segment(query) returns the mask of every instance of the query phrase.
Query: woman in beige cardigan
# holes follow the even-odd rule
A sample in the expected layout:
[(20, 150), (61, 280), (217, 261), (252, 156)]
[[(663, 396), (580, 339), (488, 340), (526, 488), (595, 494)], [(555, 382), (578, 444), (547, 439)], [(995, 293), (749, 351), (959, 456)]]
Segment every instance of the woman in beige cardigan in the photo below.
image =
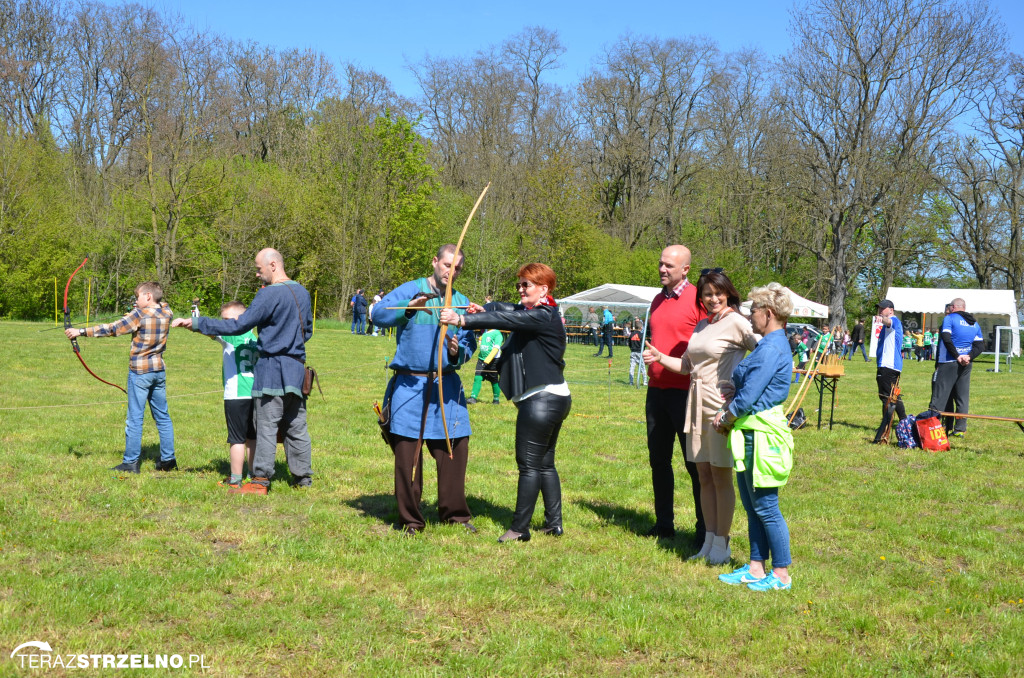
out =
[(697, 324), (685, 353), (681, 358), (665, 355), (649, 344), (643, 358), (647, 364), (658, 362), (668, 370), (692, 375), (687, 405), (685, 431), (690, 435), (687, 459), (696, 462), (699, 475), (701, 506), (706, 526), (706, 537), (702, 549), (690, 559), (706, 559), (708, 563), (716, 565), (728, 563), (731, 557), (729, 539), (736, 499), (733, 483), (733, 459), (725, 436), (717, 432), (712, 423), (716, 414), (727, 406), (733, 395), (732, 372), (747, 352), (755, 348), (759, 340), (750, 323), (739, 311), (739, 293), (721, 268), (703, 270), (697, 284), (698, 302), (709, 316)]

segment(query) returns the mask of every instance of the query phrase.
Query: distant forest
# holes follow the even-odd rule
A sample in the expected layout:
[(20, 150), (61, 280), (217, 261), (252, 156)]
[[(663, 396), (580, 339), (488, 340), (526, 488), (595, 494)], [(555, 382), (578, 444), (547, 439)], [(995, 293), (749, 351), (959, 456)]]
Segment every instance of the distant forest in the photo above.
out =
[(455, 238), (481, 188), (493, 185), (465, 242), (467, 265), (457, 287), (472, 298), (510, 298), (517, 266), (530, 260), (551, 263), (559, 277), (558, 297), (606, 282), (655, 285), (658, 253), (666, 243), (685, 243), (694, 252), (694, 268), (723, 266), (742, 291), (774, 279), (832, 307), (834, 322), (869, 311), (887, 285), (1010, 288), (1020, 300), (1024, 277), (1024, 58), (1007, 52), (1006, 26), (986, 3), (930, 0), (817, 0), (793, 7), (792, 51), (775, 61), (754, 50), (728, 54), (701, 36), (659, 39), (626, 34), (596, 58), (592, 70), (571, 88), (549, 82), (565, 50), (556, 32), (535, 26), (464, 57), (423, 59), (412, 66), (420, 90), (413, 100), (397, 96), (386, 77), (350, 64), (332, 64), (322, 53), (227, 40), (154, 8), (83, 1), (0, 0), (0, 317), (38, 319), (52, 315), (55, 277), (60, 288), (86, 255), (91, 259), (72, 290), (72, 310), (84, 312), (86, 280), (92, 279), (93, 310), (123, 312), (138, 281), (158, 280), (179, 314), (198, 296), (207, 314), (230, 298), (250, 299), (257, 288), (251, 259), (265, 245), (283, 251), (289, 273), (318, 294), (319, 316), (343, 315), (356, 286), (376, 292), (425, 273), (437, 246)]

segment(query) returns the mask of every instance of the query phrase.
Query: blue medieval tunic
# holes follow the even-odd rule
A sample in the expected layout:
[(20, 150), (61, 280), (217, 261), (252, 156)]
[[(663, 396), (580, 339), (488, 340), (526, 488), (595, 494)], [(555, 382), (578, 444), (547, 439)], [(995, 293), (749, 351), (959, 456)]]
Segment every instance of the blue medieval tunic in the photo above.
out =
[[(471, 358), (477, 347), (474, 332), (449, 326), (448, 333), (457, 332), (459, 344), (458, 356), (450, 362), (448, 351), (444, 349), (440, 371), (437, 364), (437, 348), (440, 328), (438, 311), (406, 313), (408, 302), (422, 293), (434, 293), (426, 277), (402, 285), (389, 293), (374, 307), (371, 320), (375, 326), (396, 328), (397, 340), (396, 354), (389, 367), (394, 370), (423, 374), (439, 371), (443, 372), (444, 405), (449, 437), (453, 439), (470, 435), (471, 430), (462, 382), (456, 370)], [(397, 373), (389, 381), (384, 398), (384, 406), (391, 405), (391, 433), (413, 439), (419, 438), (424, 408), (424, 388), (427, 396), (424, 439), (444, 439), (444, 432), (438, 401), (437, 379)], [(452, 305), (465, 307), (469, 302), (465, 296), (453, 290)], [(443, 298), (427, 300), (427, 308), (439, 309), (443, 305)]]
[(257, 348), (260, 356), (254, 371), (253, 397), (280, 396), (290, 393), (303, 397), (301, 390), (305, 372), (305, 344), (312, 336), (312, 320), (310, 296), (301, 284), (291, 279), (261, 288), (246, 310), (236, 319), (221, 319), (198, 317), (193, 319), (192, 330), (210, 336), (238, 336), (254, 328), (258, 330)]

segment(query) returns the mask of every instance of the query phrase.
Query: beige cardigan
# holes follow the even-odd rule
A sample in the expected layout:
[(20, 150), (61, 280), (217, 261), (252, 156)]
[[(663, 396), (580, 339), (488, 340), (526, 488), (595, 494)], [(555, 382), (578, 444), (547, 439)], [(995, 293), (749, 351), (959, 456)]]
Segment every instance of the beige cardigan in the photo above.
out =
[(755, 334), (749, 321), (738, 312), (732, 311), (714, 322), (704, 319), (697, 324), (683, 358), (683, 371), (691, 373), (691, 381), (687, 404), (685, 431), (689, 434), (689, 449), (686, 456), (689, 461), (708, 462), (715, 466), (731, 467), (733, 463), (726, 437), (716, 432), (711, 424), (717, 410), (724, 407), (733, 397), (732, 373), (748, 351), (755, 348), (761, 337)]

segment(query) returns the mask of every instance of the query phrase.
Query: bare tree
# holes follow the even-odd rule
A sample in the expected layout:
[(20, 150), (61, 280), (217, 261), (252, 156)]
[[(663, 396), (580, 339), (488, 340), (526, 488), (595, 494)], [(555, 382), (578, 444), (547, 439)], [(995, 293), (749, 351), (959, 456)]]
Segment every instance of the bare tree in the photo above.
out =
[(954, 211), (955, 216), (946, 235), (955, 252), (962, 258), (959, 263), (964, 264), (972, 271), (979, 287), (987, 289), (992, 287), (997, 247), (996, 241), (998, 226), (998, 200), (992, 175), (987, 160), (980, 154), (977, 139), (965, 139), (947, 154), (948, 159), (942, 173), (942, 187)]
[(992, 180), (1001, 204), (1003, 244), (997, 251), (998, 267), (1007, 277), (1007, 287), (1014, 290), (1018, 299), (1024, 299), (1024, 196), (1024, 59), (1019, 55), (1010, 55), (993, 88), (979, 101), (980, 123), (977, 127), (992, 167)]
[[(630, 248), (662, 242), (678, 236), (672, 210), (673, 203), (686, 189), (692, 179), (704, 166), (704, 157), (700, 150), (702, 137), (707, 131), (706, 108), (719, 67), (717, 47), (706, 40), (663, 40), (627, 36), (615, 43), (602, 60), (603, 71), (595, 70), (585, 77), (579, 91), (579, 113), (585, 145), (585, 165), (598, 192), (604, 221)], [(647, 233), (656, 224), (652, 239)]]
[(794, 10), (792, 25), (795, 47), (782, 62), (784, 81), (781, 100), (799, 143), (795, 162), (808, 169), (797, 196), (807, 204), (811, 218), (827, 233), (824, 249), (812, 248), (813, 253), (827, 262), (830, 306), (836, 323), (844, 325), (846, 296), (864, 262), (865, 229), (878, 208), (906, 172), (915, 170), (930, 154), (944, 128), (969, 106), (970, 97), (988, 82), (994, 62), (1004, 47), (1004, 29), (985, 3), (949, 3), (938, 0), (817, 0)]
[(66, 35), (67, 23), (63, 4), (59, 2), (44, 2), (40, 0), (0, 0), (0, 112), (9, 127), (35, 133), (39, 124), (49, 125), (52, 119), (62, 71), (68, 60)]

